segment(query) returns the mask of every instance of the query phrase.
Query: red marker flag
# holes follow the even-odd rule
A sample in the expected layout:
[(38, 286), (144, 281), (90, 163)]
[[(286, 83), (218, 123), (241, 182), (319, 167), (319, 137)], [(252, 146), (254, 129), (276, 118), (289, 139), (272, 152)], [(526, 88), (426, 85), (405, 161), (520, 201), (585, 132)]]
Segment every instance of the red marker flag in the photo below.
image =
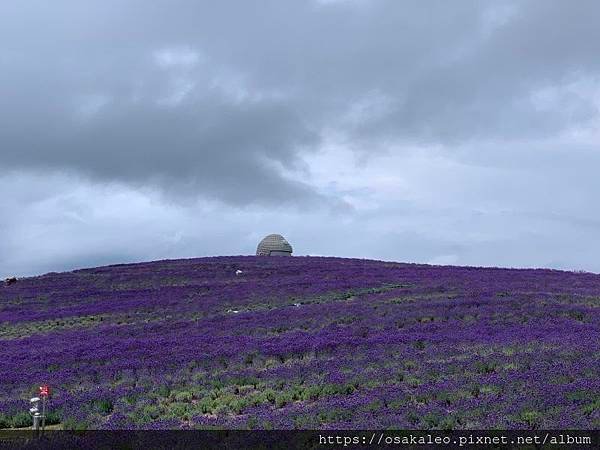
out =
[(43, 385), (39, 387), (40, 393), (40, 395), (44, 397), (48, 397), (50, 394), (50, 387), (47, 385)]

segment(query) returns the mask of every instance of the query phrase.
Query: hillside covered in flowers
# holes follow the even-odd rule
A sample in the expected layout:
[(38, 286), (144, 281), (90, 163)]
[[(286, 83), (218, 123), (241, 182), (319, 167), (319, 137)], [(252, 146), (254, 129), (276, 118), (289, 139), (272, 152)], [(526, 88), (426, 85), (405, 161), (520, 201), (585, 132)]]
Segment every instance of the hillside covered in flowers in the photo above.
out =
[(29, 399), (42, 382), (53, 388), (48, 421), (66, 429), (247, 428), (355, 429), (398, 428), (488, 429), (493, 428), (598, 429), (600, 425), (600, 275), (557, 271), (432, 266), (352, 259), (313, 257), (214, 257), (101, 267), (27, 278), (0, 288), (0, 428), (30, 426)]

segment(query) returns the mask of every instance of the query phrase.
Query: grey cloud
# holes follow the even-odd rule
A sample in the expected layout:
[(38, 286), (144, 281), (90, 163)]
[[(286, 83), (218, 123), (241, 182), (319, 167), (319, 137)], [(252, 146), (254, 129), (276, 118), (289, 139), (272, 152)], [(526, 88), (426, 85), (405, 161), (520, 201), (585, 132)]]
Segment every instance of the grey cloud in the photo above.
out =
[(0, 131), (1, 138), (7, 146), (3, 153), (4, 163), (18, 167), (46, 167), (54, 169), (74, 169), (93, 178), (124, 180), (137, 182), (160, 181), (163, 185), (199, 192), (209, 197), (216, 197), (232, 203), (252, 204), (255, 199), (285, 202), (289, 199), (318, 201), (320, 196), (304, 184), (285, 180), (263, 163), (264, 159), (272, 159), (292, 166), (294, 162), (296, 147), (310, 144), (316, 138), (309, 130), (303, 129), (286, 108), (278, 105), (261, 104), (240, 108), (234, 107), (218, 99), (209, 99), (200, 104), (187, 104), (165, 111), (164, 107), (145, 102), (139, 105), (122, 105), (108, 106), (91, 119), (92, 123), (73, 123), (57, 124), (50, 130), (42, 129), (28, 135)]
[[(323, 131), (332, 128), (349, 135), (348, 144), (367, 152), (396, 141), (424, 141), (454, 145), (463, 141), (512, 140), (557, 133), (573, 122), (583, 123), (597, 116), (596, 106), (583, 96), (564, 96), (557, 108), (539, 113), (528, 97), (537, 89), (562, 84), (578, 74), (598, 75), (597, 53), (600, 34), (594, 22), (600, 8), (594, 0), (568, 5), (557, 1), (503, 2), (487, 5), (481, 2), (337, 2), (322, 5), (317, 2), (153, 2), (62, 2), (58, 4), (36, 1), (24, 5), (3, 4), (0, 37), (6, 45), (0, 76), (3, 164), (20, 168), (44, 167), (73, 170), (101, 179), (149, 183), (161, 180), (163, 186), (221, 199), (234, 204), (277, 203), (285, 199), (303, 202), (332, 202), (306, 184), (289, 181), (265, 162), (268, 158), (295, 169), (302, 154), (319, 148)], [(375, 91), (388, 104), (378, 116), (370, 111), (352, 125), (338, 119)], [(197, 63), (159, 67), (153, 57), (157, 51), (183, 48), (199, 54)], [(241, 99), (231, 99), (226, 84), (242, 93)], [(88, 120), (78, 124), (73, 118), (77, 113)]]

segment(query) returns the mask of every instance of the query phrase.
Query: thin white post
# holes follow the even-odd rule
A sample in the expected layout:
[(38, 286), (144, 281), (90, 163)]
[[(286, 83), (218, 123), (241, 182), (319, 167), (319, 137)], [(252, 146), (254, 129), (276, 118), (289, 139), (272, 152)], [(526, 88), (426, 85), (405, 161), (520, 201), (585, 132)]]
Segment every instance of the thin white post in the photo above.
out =
[(35, 413), (33, 417), (33, 428), (35, 432), (36, 435), (40, 434), (39, 433), (39, 421), (40, 417), (39, 413)]
[(46, 396), (45, 396), (43, 397), (42, 398), (42, 435), (44, 432), (45, 428), (46, 410)]

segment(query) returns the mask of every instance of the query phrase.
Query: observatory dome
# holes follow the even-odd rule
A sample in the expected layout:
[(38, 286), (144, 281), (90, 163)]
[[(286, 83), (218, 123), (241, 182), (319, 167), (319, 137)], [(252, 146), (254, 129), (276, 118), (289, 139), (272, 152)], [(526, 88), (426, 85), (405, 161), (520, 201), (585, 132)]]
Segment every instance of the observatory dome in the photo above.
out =
[(292, 252), (292, 247), (286, 239), (282, 236), (278, 234), (270, 234), (261, 240), (257, 247), (256, 254), (258, 256), (291, 256)]

